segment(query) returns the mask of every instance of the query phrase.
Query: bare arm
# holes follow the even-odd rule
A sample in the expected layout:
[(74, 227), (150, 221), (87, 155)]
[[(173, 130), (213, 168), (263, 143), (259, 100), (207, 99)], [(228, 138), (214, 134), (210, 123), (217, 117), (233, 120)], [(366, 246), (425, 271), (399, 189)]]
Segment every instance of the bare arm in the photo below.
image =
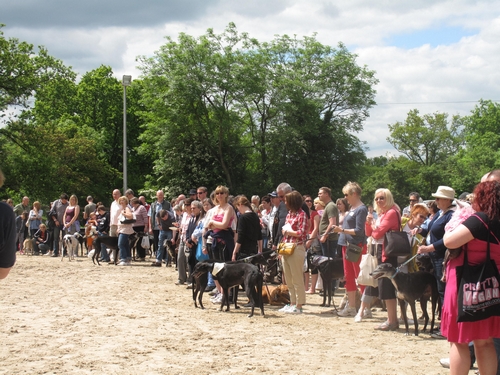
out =
[(475, 238), (474, 237), (468, 228), (461, 224), (456, 229), (451, 232), (446, 232), (443, 238), (445, 246), (450, 249), (456, 249), (460, 247)]

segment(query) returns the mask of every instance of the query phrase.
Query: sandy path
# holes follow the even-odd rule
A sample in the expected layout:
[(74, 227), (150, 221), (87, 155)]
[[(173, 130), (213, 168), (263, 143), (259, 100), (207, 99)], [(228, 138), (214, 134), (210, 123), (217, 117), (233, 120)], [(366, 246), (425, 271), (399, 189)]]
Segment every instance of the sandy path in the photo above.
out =
[[(18, 256), (18, 261), (8, 278), (0, 282), (0, 341), (0, 374), (232, 374), (245, 373), (296, 374), (448, 374), (438, 363), (439, 358), (447, 356), (448, 346), (447, 341), (431, 339), (425, 332), (418, 337), (404, 336), (403, 332), (378, 332), (373, 330), (374, 325), (384, 320), (384, 312), (376, 311), (373, 318), (356, 324), (352, 318), (340, 318), (328, 313), (329, 309), (319, 307), (320, 295), (309, 296), (303, 315), (285, 315), (266, 305), (266, 317), (247, 318), (248, 309), (220, 313), (205, 294), (205, 310), (195, 309), (191, 300), (191, 291), (175, 285), (176, 273), (172, 268), (149, 267), (149, 263), (135, 263), (132, 267), (95, 266), (85, 257), (71, 263), (54, 258)], [(341, 301), (337, 294), (336, 303)]]

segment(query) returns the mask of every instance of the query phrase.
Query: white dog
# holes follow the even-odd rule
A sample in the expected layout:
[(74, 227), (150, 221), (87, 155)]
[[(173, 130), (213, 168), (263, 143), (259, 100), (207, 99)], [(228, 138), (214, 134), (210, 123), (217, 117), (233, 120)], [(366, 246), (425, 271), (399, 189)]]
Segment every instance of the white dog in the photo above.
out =
[(80, 242), (79, 238), (83, 238), (81, 234), (77, 232), (72, 235), (66, 234), (63, 238), (63, 250), (61, 253), (61, 262), (63, 259), (65, 250), (67, 251), (68, 255), (69, 261), (74, 260), (78, 253), (78, 246)]

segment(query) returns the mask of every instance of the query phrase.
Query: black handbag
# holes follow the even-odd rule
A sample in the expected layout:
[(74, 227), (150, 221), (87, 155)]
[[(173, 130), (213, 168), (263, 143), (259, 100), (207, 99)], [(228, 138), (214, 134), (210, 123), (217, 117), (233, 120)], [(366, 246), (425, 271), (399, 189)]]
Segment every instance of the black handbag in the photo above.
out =
[(471, 266), (468, 264), (467, 249), (467, 245), (464, 245), (464, 260), (463, 265), (456, 268), (458, 297), (457, 302), (458, 307), (457, 322), (473, 322), (483, 320), (493, 316), (500, 316), (500, 292), (499, 283), (500, 281), (499, 272), (495, 262), (490, 257), (490, 232), (488, 226), (483, 222), (488, 229), (487, 253), (485, 262), (476, 266)]
[[(390, 231), (386, 232), (384, 242), (384, 252), (386, 257), (408, 256), (412, 256), (411, 246), (406, 232), (399, 230), (401, 231)], [(398, 212), (399, 222), (399, 228), (401, 228), (401, 218)]]

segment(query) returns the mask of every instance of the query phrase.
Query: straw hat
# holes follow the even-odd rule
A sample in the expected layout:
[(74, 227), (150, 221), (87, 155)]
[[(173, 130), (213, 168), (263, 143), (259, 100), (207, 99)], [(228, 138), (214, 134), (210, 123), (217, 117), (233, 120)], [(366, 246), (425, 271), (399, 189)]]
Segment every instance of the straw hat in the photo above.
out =
[(455, 196), (455, 191), (453, 188), (446, 186), (439, 186), (436, 192), (431, 195), (436, 198), (440, 198), (454, 200)]

